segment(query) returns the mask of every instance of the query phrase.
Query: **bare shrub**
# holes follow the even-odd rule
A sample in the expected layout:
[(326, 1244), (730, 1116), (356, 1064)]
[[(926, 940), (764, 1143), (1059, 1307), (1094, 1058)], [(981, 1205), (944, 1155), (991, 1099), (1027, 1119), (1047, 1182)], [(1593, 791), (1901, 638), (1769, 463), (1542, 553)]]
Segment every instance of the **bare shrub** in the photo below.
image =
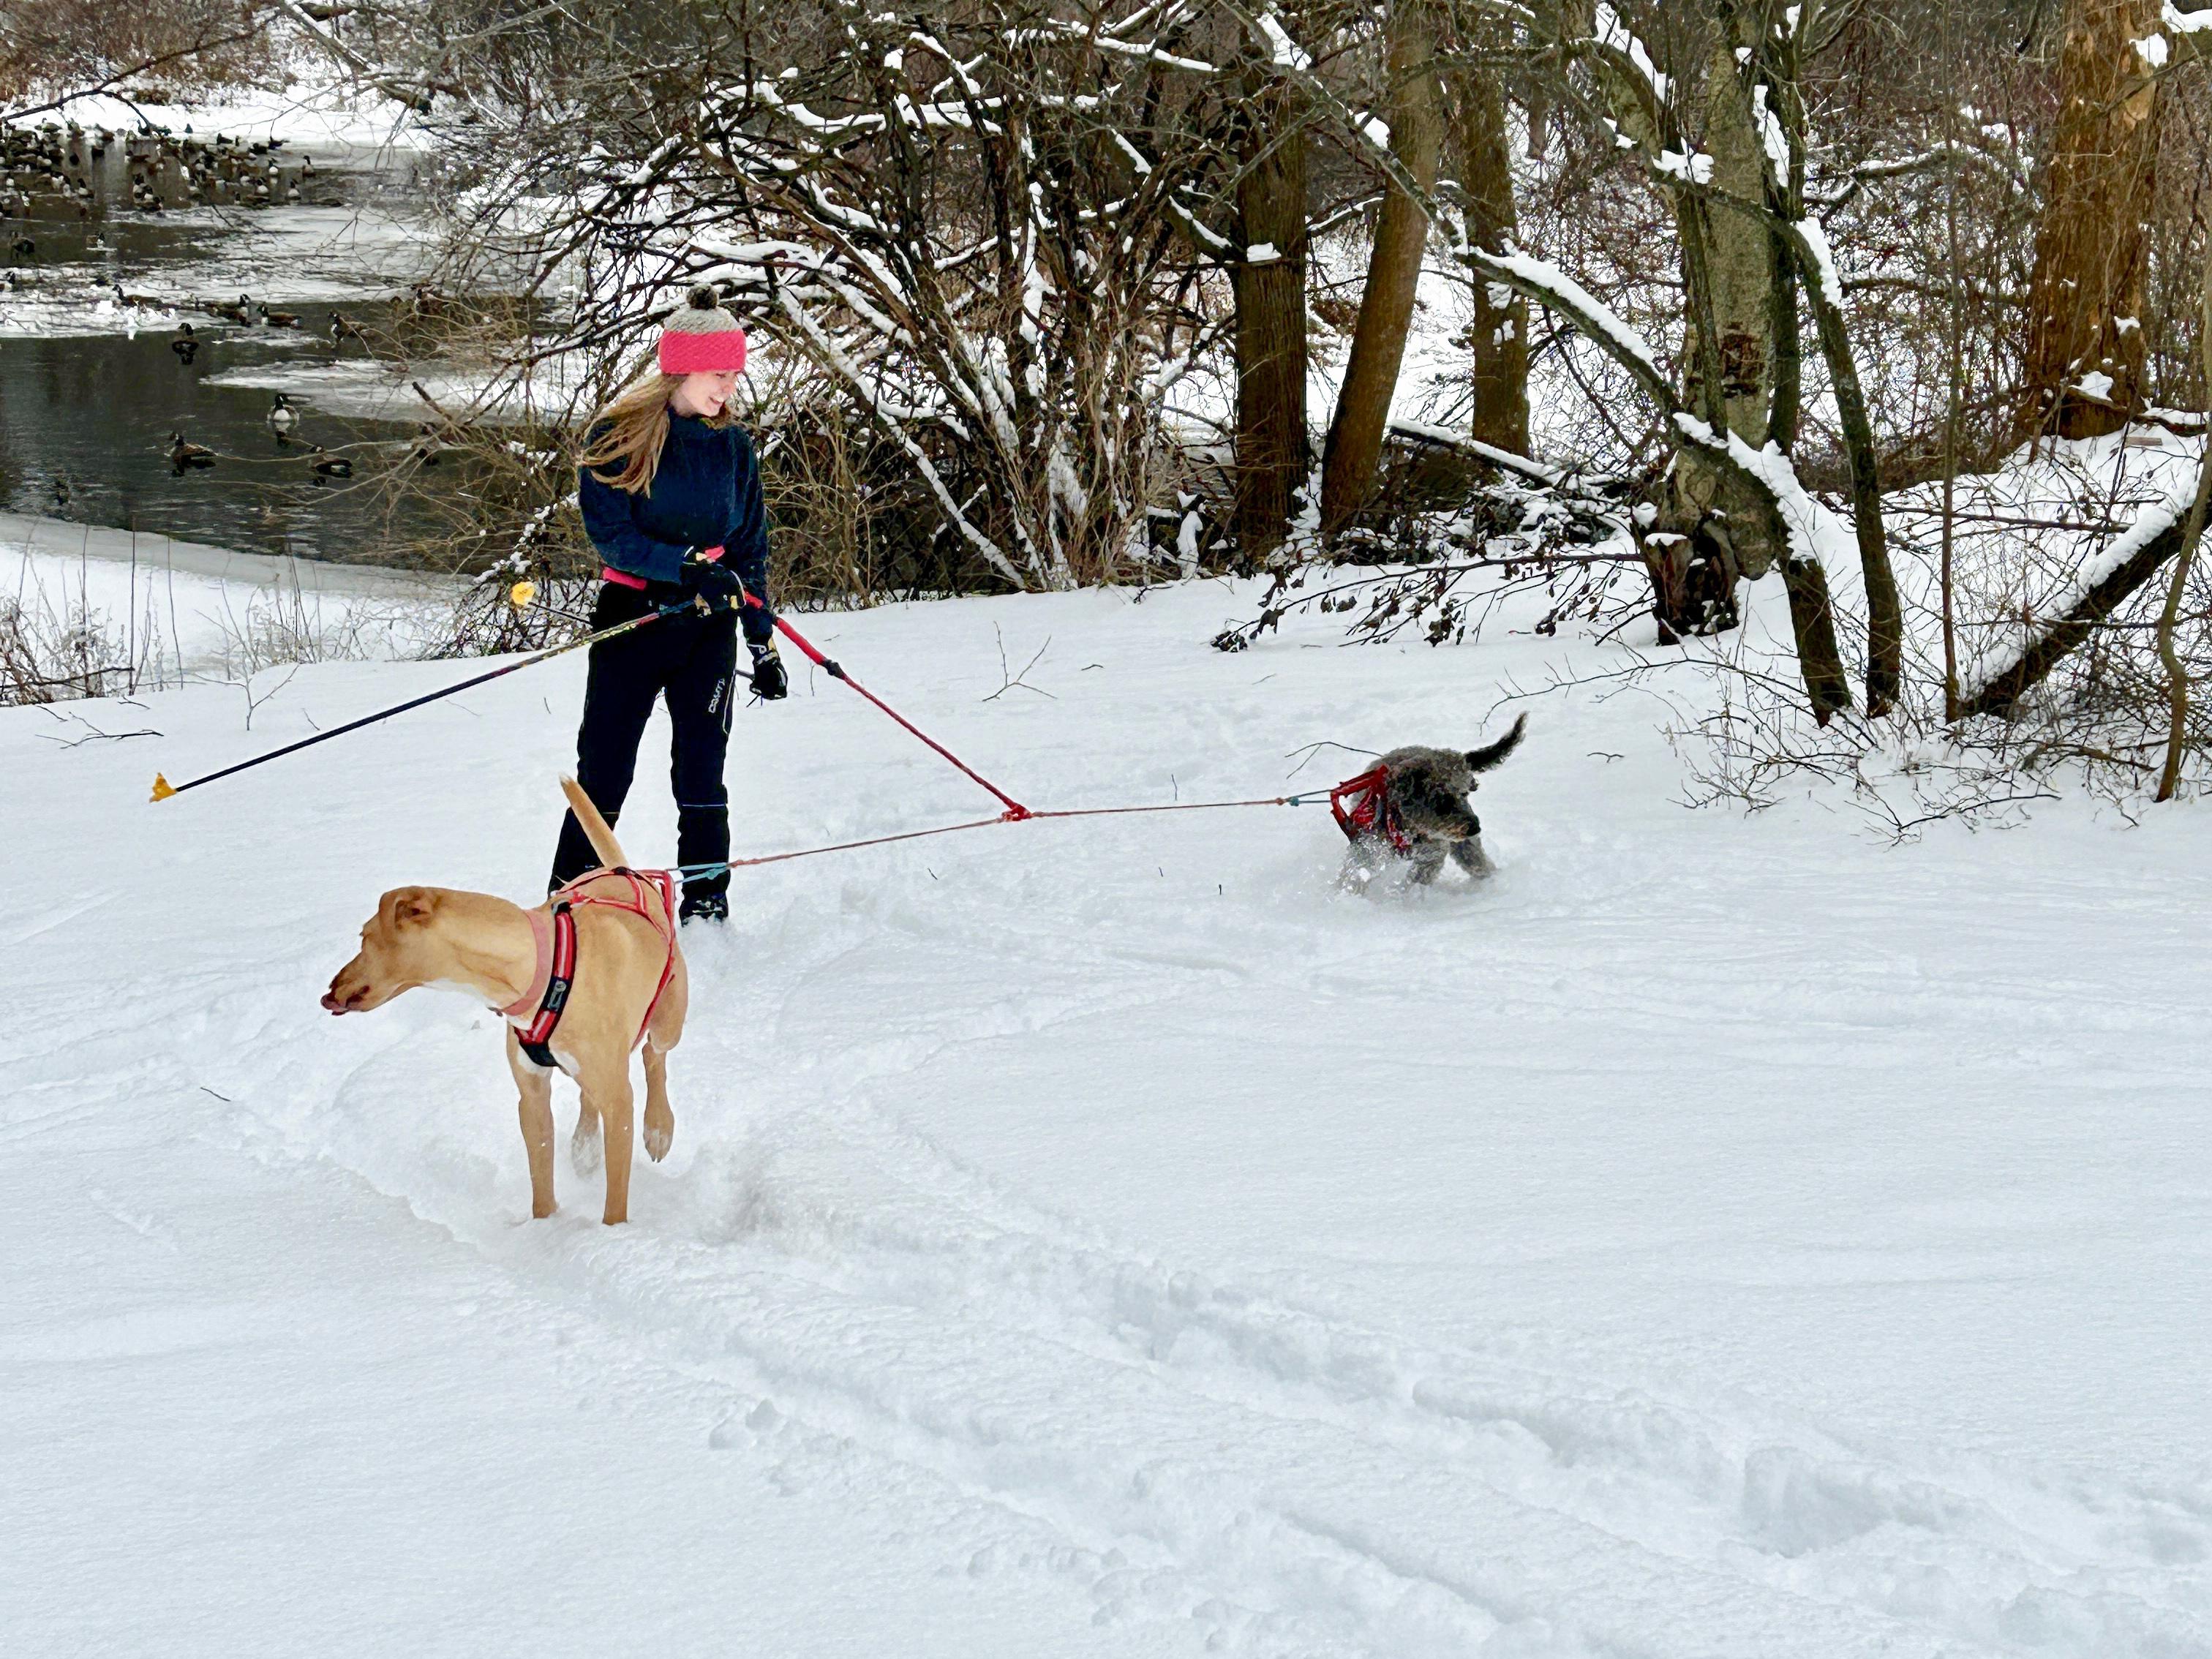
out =
[(248, 83), (268, 72), (270, 27), (283, 9), (267, 0), (106, 0), (93, 7), (70, 0), (11, 0), (0, 9), (0, 106), (13, 105), (15, 115), (57, 106), (53, 101), (129, 82), (143, 94), (174, 100), (217, 87)]
[(16, 598), (0, 598), (0, 706), (31, 705), (108, 696), (124, 690), (132, 682), (134, 668), (125, 641), (103, 613), (78, 600), (58, 613), (46, 606), (33, 607)]

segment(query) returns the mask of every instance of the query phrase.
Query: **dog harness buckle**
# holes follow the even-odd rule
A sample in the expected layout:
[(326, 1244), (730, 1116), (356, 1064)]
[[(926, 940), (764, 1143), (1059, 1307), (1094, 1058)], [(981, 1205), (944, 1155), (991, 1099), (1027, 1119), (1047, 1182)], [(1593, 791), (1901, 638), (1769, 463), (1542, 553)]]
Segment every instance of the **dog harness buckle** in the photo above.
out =
[[(545, 984), (528, 1024), (517, 1028), (518, 1046), (532, 1064), (545, 1069), (556, 1069), (558, 1064), (549, 1045), (572, 988), (576, 957), (576, 930), (569, 901), (560, 897), (551, 905), (550, 951), (541, 951), (541, 961), (546, 969)], [(520, 1004), (500, 1012), (512, 1019), (519, 1016)]]

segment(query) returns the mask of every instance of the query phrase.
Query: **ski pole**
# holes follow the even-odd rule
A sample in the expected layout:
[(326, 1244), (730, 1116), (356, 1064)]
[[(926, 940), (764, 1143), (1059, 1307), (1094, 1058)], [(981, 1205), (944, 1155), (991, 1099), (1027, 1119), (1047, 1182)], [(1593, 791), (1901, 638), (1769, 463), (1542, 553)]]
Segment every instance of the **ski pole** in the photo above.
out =
[[(1034, 812), (984, 777), (856, 680), (836, 661), (826, 656), (781, 615), (770, 613), (774, 628), (789, 640), (808, 659), (834, 678), (841, 680), (994, 797), (1006, 809), (1002, 821), (1019, 822), (1035, 816)], [(752, 608), (766, 608), (758, 598), (745, 591), (743, 602)]]
[[(655, 609), (641, 616), (538, 653), (448, 687), (443, 688), (177, 785), (172, 785), (157, 771), (150, 800), (156, 802), (374, 724), (585, 647), (611, 639), (659, 619), (693, 607), (695, 601), (686, 601)], [(535, 586), (522, 581), (509, 590), (508, 599), (518, 610), (526, 608), (535, 597)]]

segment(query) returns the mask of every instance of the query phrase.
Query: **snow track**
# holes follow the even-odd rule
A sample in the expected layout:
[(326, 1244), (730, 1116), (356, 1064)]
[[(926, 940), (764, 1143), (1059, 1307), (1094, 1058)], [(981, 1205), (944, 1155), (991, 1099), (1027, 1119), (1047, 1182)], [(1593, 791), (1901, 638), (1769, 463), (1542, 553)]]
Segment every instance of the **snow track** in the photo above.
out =
[[(584, 1314), (664, 1364), (732, 1391), (709, 1445), (761, 1456), (786, 1479), (865, 1494), (934, 1480), (988, 1516), (1013, 1517), (1058, 1541), (1007, 1545), (985, 1523), (964, 1564), (972, 1575), (1040, 1565), (1077, 1583), (1103, 1620), (1190, 1619), (1212, 1644), (1281, 1652), (1638, 1654), (1658, 1630), (1697, 1631), (1698, 1652), (1753, 1656), (1790, 1647), (1828, 1655), (2008, 1652), (2035, 1645), (2110, 1655), (2161, 1653), (2203, 1613), (2160, 1599), (2168, 1565), (2200, 1557), (2212, 1532), (2202, 1510), (2155, 1493), (2057, 1492), (1974, 1459), (1929, 1460), (1900, 1448), (1853, 1448), (1790, 1414), (1737, 1401), (1691, 1404), (1466, 1350), (1437, 1349), (1144, 1257), (1014, 1198), (872, 1109), (810, 1111), (694, 1157), (674, 1214), (631, 1237), (605, 1235), (583, 1218), (547, 1230), (514, 1227), (508, 1206), (434, 1205), (428, 1212), (537, 1297)], [(422, 1044), (410, 1035), (346, 1080), (307, 1123), (355, 1118), (414, 1085)], [(285, 1053), (308, 1046), (319, 1022), (246, 996), (221, 1010), (252, 1048)], [(295, 1080), (280, 1072), (251, 1087), (246, 1103), (287, 1098)], [(698, 975), (702, 1001), (740, 989), (710, 969)], [(141, 1065), (111, 1084), (144, 1093), (161, 1081)], [(862, 1097), (895, 1085), (881, 1070)]]
[[(465, 775), (481, 811), (534, 824), (560, 737), (489, 763), (416, 747), (419, 799), (390, 819), (371, 786), (289, 811), (287, 856), (236, 909), (236, 883), (176, 885), (223, 810), (205, 805), (121, 884), (94, 859), (0, 906), (0, 939), (78, 942), (79, 975), (9, 976), (33, 1017), (7, 1035), (0, 1152), (64, 1132), (131, 1142), (115, 1102), (181, 1114), (196, 1144), (289, 1181), (333, 1168), (400, 1200), (514, 1301), (627, 1397), (687, 1401), (700, 1485), (666, 1501), (694, 1507), (732, 1459), (793, 1502), (908, 1521), (908, 1545), (985, 1601), (1029, 1609), (992, 1650), (1191, 1651), (1293, 1656), (2212, 1655), (2212, 1497), (2200, 1411), (2169, 1394), (2201, 1334), (2204, 1159), (2178, 1152), (2203, 1119), (2191, 936), (2208, 890), (2136, 837), (2096, 878), (2024, 836), (1918, 854), (1855, 846), (1823, 823), (1686, 818), (1649, 787), (1664, 766), (1615, 711), (1558, 706), (1480, 803), (1507, 871), (1490, 889), (1376, 903), (1334, 895), (1327, 820), (1291, 811), (1089, 834), (1040, 824), (742, 876), (738, 925), (690, 948), (694, 1023), (672, 1064), (677, 1150), (637, 1179), (630, 1228), (596, 1226), (596, 1182), (560, 1161), (561, 1216), (524, 1225), (520, 1151), (491, 1018), (428, 994), (334, 1027), (311, 998), (387, 876), (513, 889), (538, 856), (425, 807)], [(940, 708), (1054, 805), (1097, 798), (1105, 756), (1134, 793), (1228, 779), (1319, 732), (1394, 736), (1466, 657), (1358, 653), (1267, 704), (1190, 649), (1204, 594), (1157, 595), (1133, 621), (1086, 595), (1054, 616), (1089, 659), (1161, 664), (1158, 690), (1092, 710), (985, 714), (951, 687)], [(959, 798), (848, 709), (805, 699), (748, 721), (776, 756), (820, 750), (809, 793), (760, 804), (759, 848), (929, 815)], [(935, 632), (1031, 615), (1014, 604), (852, 618), (850, 653), (886, 684), (921, 684)], [(101, 917), (144, 914), (167, 896), (161, 959), (88, 995)], [(89, 1207), (138, 1248), (181, 1237), (121, 1171), (103, 1176)], [(848, 1558), (824, 1563), (817, 1631), (843, 1629), (847, 1581), (905, 1593)], [(2113, 1129), (2094, 1169), (2074, 1124), (2102, 1090)], [(622, 832), (641, 857), (662, 827), (646, 785)], [(1635, 787), (1582, 756), (1641, 743)], [(534, 707), (544, 688), (445, 717), (456, 738), (488, 712)], [(2066, 823), (2051, 840), (2112, 855), (2112, 831)], [(273, 784), (235, 799), (248, 817), (286, 800)], [(1662, 880), (1656, 851), (1713, 854)], [(2135, 1264), (2115, 1291), (2100, 1231)], [(941, 1631), (911, 1650), (972, 1650)], [(1290, 646), (1257, 672), (1304, 669)]]

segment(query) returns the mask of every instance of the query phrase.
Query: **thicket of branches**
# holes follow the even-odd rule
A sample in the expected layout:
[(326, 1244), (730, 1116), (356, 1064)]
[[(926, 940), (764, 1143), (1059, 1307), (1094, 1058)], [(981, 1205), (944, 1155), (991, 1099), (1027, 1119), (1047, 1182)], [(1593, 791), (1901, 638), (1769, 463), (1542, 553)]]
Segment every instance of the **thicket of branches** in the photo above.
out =
[[(787, 592), (854, 598), (1269, 568), (1282, 578), (1257, 626), (1307, 592), (1441, 641), (1465, 636), (1454, 568), (1494, 569), (1578, 597), (1548, 611), (1618, 629), (1635, 583), (1565, 575), (1615, 561), (1637, 575), (1662, 648), (1741, 628), (1747, 584), (1776, 573), (1790, 599), (1791, 698), (1817, 728), (2011, 721), (2068, 727), (2081, 752), (2195, 729), (2185, 694), (2208, 648), (2179, 451), (2203, 426), (2209, 15), (2179, 0), (1402, 0), (1379, 6), (1232, 0), (939, 0), (892, 12), (852, 1), (646, 0), (613, 13), (451, 0), (282, 7), (295, 42), (427, 111), (455, 234), (415, 350), (491, 352), (501, 396), (436, 419), (482, 471), (446, 550), (471, 562), (583, 580), (564, 447), (580, 418), (641, 366), (659, 318), (694, 281), (715, 282), (763, 344), (754, 393)], [(1392, 422), (1422, 302), (1457, 283), (1461, 353), (1416, 422)], [(1369, 594), (1298, 573), (1345, 561), (1377, 568)], [(1333, 409), (1306, 407), (1315, 362), (1342, 370)], [(2041, 480), (2042, 496), (1975, 486), (2002, 468)]]
[(275, 0), (105, 0), (95, 7), (69, 0), (9, 0), (0, 7), (0, 114), (20, 118), (65, 108), (72, 99), (125, 86), (162, 101), (194, 96), (221, 87), (250, 84), (267, 74), (270, 32), (282, 14)]

